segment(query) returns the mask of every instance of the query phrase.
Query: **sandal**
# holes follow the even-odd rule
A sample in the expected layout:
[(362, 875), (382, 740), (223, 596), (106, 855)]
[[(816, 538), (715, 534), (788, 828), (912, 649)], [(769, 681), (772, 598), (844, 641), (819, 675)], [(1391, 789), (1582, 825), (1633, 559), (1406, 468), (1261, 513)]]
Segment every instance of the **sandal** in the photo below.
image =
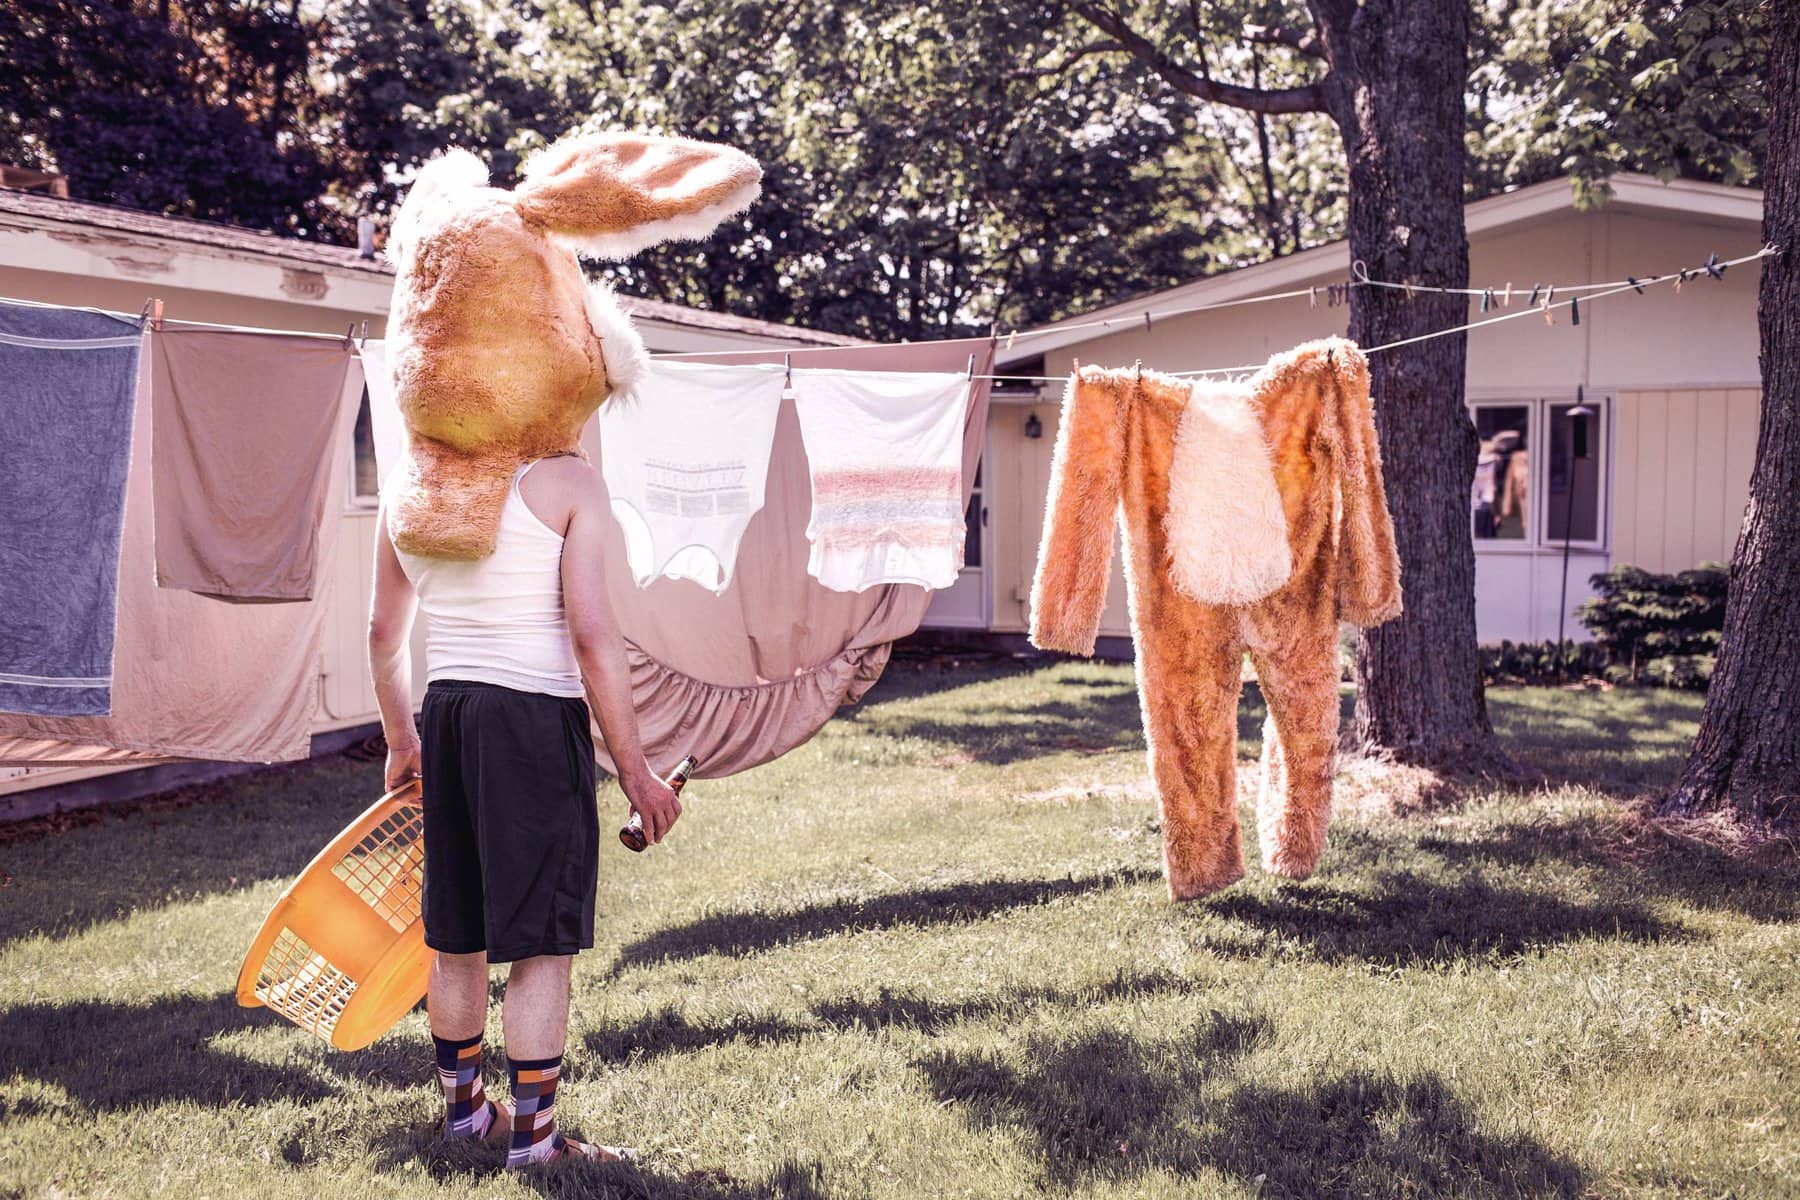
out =
[(511, 1113), (490, 1097), (486, 1102), (490, 1117), (486, 1131), (478, 1137), (470, 1135), (453, 1135), (449, 1132), (447, 1118), (439, 1124), (441, 1140), (448, 1142), (507, 1143), (510, 1139)]
[(634, 1148), (609, 1146), (585, 1143), (561, 1134), (557, 1134), (555, 1147), (549, 1155), (528, 1165), (546, 1165), (574, 1159), (605, 1163), (636, 1163), (640, 1153)]
[[(527, 1167), (545, 1165), (572, 1160), (620, 1164), (631, 1164), (639, 1161), (640, 1151), (635, 1148), (586, 1143), (557, 1132), (555, 1147), (547, 1156), (513, 1169), (523, 1170)], [(509, 1142), (514, 1111), (506, 1101), (489, 1100), (498, 1112), (487, 1136), (492, 1140), (495, 1129), (504, 1129)]]

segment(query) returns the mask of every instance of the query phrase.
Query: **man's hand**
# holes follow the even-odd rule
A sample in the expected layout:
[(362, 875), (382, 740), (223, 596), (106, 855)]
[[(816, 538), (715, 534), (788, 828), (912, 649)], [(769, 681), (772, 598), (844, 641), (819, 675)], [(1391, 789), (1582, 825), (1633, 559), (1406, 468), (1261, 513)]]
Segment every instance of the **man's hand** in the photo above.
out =
[(411, 779), (421, 775), (422, 758), (420, 742), (416, 738), (407, 743), (397, 744), (390, 742), (387, 754), (384, 778), (386, 790), (392, 791)]
[(680, 816), (682, 809), (677, 793), (653, 772), (647, 762), (629, 776), (621, 777), (620, 782), (632, 809), (641, 817), (644, 833), (650, 844), (658, 844)]

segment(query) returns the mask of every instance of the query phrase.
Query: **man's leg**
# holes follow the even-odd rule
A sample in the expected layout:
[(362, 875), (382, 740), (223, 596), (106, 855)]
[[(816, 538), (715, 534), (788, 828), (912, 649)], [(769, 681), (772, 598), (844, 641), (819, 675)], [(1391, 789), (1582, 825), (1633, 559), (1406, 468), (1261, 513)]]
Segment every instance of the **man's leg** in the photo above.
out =
[(483, 1137), (494, 1125), (498, 1114), (485, 1095), (482, 1078), (482, 1035), (486, 1021), (488, 965), (484, 937), (484, 909), (479, 846), (460, 761), (465, 701), (459, 693), (435, 683), (429, 686), (423, 703), (422, 736), (424, 873), (422, 905), (427, 944), (436, 950), (429, 981), (428, 1006), (438, 1076), (446, 1097), (445, 1138)]
[(486, 1136), (497, 1115), (486, 1096), (482, 1076), (482, 1038), (486, 1021), (488, 966), (486, 953), (450, 954), (439, 952), (434, 958), (428, 990), (428, 1015), (436, 1053), (439, 1079), (446, 1097), (445, 1136), (450, 1139), (479, 1138)]
[(508, 1165), (517, 1168), (554, 1155), (563, 1141), (555, 1131), (554, 1105), (566, 1040), (572, 955), (527, 957), (512, 964), (503, 1004), (503, 1027), (508, 1058), (514, 1109)]

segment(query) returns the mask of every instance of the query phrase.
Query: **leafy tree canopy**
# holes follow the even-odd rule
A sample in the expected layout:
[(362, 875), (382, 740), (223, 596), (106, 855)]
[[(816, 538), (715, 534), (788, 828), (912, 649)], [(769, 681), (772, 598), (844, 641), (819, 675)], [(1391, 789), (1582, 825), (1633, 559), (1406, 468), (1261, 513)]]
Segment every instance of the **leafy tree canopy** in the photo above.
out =
[[(388, 211), (418, 163), (447, 144), (473, 148), (505, 183), (525, 154), (571, 127), (639, 127), (729, 141), (757, 156), (767, 170), (764, 200), (705, 244), (663, 247), (610, 269), (627, 292), (881, 338), (937, 337), (1036, 323), (1128, 294), (1318, 244), (1342, 233), (1344, 188), (1337, 132), (1319, 113), (1256, 115), (1190, 103), (1154, 71), (1115, 51), (1062, 0), (947, 5), (921, 0), (725, 0), (704, 4), (577, 0), (129, 0), (16, 0), (0, 9), (0, 48), (11, 68), (0, 88), (0, 159), (62, 171), (79, 197), (347, 242), (357, 213)], [(1615, 169), (1753, 183), (1763, 114), (1755, 74), (1767, 42), (1754, 0), (1480, 0), (1468, 94), (1471, 195), (1567, 174), (1595, 201)], [(1307, 8), (1296, 0), (1222, 0), (1204, 5), (1138, 4), (1132, 18), (1221, 80), (1278, 88), (1308, 76)]]

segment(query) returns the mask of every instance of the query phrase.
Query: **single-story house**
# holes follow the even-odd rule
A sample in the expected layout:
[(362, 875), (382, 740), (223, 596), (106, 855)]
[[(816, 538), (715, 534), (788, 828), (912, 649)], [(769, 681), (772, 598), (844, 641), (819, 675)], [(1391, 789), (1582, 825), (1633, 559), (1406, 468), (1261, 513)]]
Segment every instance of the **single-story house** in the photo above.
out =
[[(1758, 423), (1757, 263), (1674, 288), (1668, 284), (1582, 306), (1579, 326), (1560, 310), (1552, 328), (1535, 315), (1469, 333), (1466, 394), (1483, 448), (1483, 471), (1471, 500), (1471, 532), (1477, 555), (1477, 623), (1482, 641), (1554, 639), (1562, 613), (1571, 638), (1584, 635), (1572, 612), (1590, 593), (1588, 577), (1617, 563), (1670, 572), (1730, 557), (1746, 504)], [(1760, 245), (1761, 193), (1753, 189), (1616, 176), (1612, 201), (1597, 211), (1576, 211), (1566, 182), (1553, 181), (1470, 203), (1471, 286), (1497, 289), (1491, 313), (1471, 297), (1470, 320), (1499, 315), (1507, 283), (1517, 310), (1535, 283), (1577, 284), (1647, 276), (1754, 253)], [(1064, 378), (1075, 362), (1179, 371), (1253, 364), (1305, 340), (1346, 332), (1349, 308), (1330, 304), (1326, 286), (1348, 279), (1350, 254), (1342, 241), (1085, 312), (999, 347), (999, 373)], [(976, 512), (982, 519), (962, 581), (934, 607), (934, 621), (1018, 642), (1028, 626), (1028, 609), (1063, 384), (1053, 382), (997, 386)], [(1175, 310), (1317, 285), (1318, 296), (1178, 315)], [(1102, 634), (1128, 638), (1124, 588), (1116, 560)], [(1570, 415), (1578, 390), (1594, 410), (1578, 448)], [(1567, 593), (1562, 592), (1564, 533), (1570, 542)]]
[[(382, 337), (392, 285), (391, 267), (348, 248), (27, 192), (0, 189), (0, 297), (137, 313), (151, 296), (163, 300), (165, 318), (285, 330), (361, 334), (365, 321), (370, 338)], [(366, 665), (366, 625), (375, 517), (373, 446), (366, 419), (358, 422), (350, 494), (343, 496), (325, 645), (321, 660), (315, 734), (351, 729), (379, 719)], [(857, 339), (629, 297), (625, 303), (651, 351), (716, 351), (851, 344)], [(118, 767), (0, 768), (0, 796), (129, 769)], [(415, 640), (416, 675), (423, 679), (422, 624)]]

